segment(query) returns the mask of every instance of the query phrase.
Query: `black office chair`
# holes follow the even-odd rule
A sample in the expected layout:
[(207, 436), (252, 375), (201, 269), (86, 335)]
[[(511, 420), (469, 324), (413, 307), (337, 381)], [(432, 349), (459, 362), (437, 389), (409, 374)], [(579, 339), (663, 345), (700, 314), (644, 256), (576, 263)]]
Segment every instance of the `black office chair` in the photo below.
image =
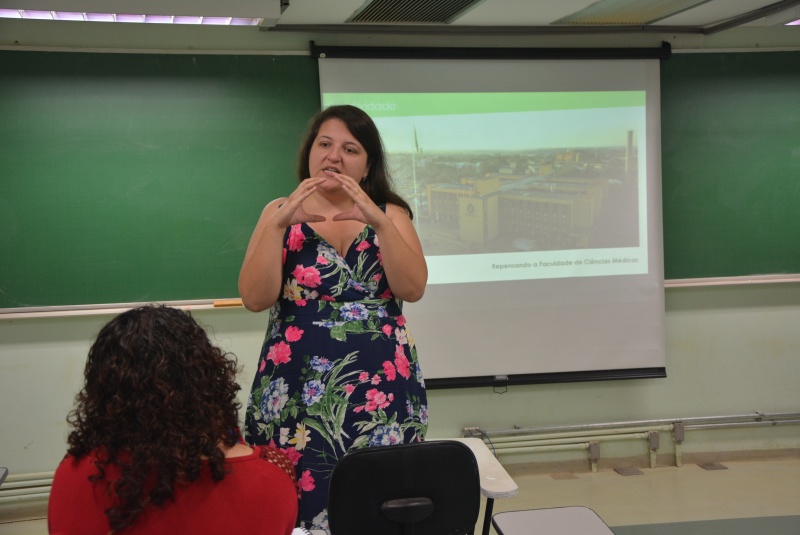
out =
[(331, 535), (473, 535), (480, 508), (480, 483), (477, 461), (469, 447), (458, 441), (439, 441), (367, 448), (350, 452), (339, 460), (332, 473), (329, 490), (328, 518)]

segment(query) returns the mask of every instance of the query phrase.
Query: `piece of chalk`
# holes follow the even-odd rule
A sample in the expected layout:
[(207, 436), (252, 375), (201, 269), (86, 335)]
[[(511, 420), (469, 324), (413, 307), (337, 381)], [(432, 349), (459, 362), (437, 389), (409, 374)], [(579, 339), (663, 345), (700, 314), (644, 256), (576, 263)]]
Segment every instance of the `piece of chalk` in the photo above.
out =
[(243, 306), (241, 299), (229, 299), (225, 300), (216, 300), (212, 303), (214, 308), (222, 307), (226, 307)]

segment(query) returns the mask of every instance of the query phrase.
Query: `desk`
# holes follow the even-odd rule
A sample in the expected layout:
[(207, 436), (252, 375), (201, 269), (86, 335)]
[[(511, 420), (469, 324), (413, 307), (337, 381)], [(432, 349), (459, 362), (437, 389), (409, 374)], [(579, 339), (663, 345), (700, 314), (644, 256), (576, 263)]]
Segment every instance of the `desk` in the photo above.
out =
[(448, 439), (464, 443), (471, 449), (476, 458), (479, 470), (481, 493), (487, 498), (482, 534), (488, 535), (492, 517), (492, 511), (494, 499), (511, 497), (517, 495), (519, 488), (481, 438), (458, 438)]
[(499, 535), (559, 535), (570, 534), (593, 535), (613, 535), (612, 531), (594, 511), (586, 507), (580, 506), (572, 506), (570, 507), (562, 507), (505, 512), (499, 513), (493, 517), (492, 522)]

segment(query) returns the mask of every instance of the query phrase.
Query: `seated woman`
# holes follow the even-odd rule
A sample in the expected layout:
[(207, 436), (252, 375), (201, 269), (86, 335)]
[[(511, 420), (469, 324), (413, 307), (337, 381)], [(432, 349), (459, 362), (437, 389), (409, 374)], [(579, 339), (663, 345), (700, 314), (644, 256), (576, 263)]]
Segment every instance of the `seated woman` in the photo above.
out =
[(298, 517), (296, 474), (290, 459), (273, 447), (246, 447), (238, 433), (237, 366), (235, 359), (211, 344), (206, 333), (188, 313), (169, 307), (148, 305), (120, 314), (103, 327), (90, 350), (84, 373), (85, 383), (67, 420), (73, 428), (68, 439), (68, 453), (56, 471), (49, 502), (48, 521), (50, 534), (106, 535), (110, 533), (164, 535), (183, 533), (224, 534), (232, 533), (282, 535), (291, 533)]

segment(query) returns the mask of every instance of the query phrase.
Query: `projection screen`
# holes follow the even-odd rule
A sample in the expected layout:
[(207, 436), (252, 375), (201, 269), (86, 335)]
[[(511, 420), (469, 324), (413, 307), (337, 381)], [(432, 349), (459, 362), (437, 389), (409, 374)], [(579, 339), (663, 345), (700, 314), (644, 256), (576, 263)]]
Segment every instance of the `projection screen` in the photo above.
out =
[(665, 376), (662, 236), (661, 232), (659, 62), (651, 59), (555, 60), (371, 59), (319, 58), (322, 107), (346, 103), (361, 107), (374, 119), (382, 135), (396, 189), (410, 203), (429, 267), (429, 283), (422, 301), (405, 304), (405, 316), (419, 352), (422, 370), (429, 388)]

